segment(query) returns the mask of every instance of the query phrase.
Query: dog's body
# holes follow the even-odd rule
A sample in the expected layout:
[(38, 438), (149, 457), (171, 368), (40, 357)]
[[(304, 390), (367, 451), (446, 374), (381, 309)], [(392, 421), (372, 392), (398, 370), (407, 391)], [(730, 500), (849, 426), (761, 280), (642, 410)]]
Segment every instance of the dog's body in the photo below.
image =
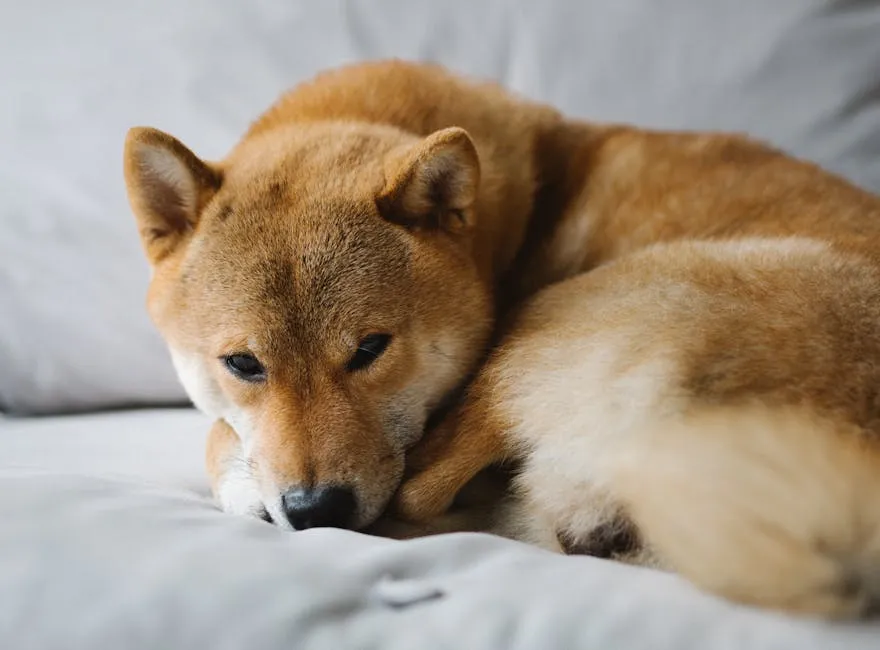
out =
[(514, 318), (507, 335), (475, 381), (458, 421), (446, 422), (420, 453), (427, 468), (404, 485), (400, 497), (402, 511), (416, 518), (442, 510), (446, 498), (469, 476), (464, 468), (509, 457), (525, 460), (516, 480), (522, 509), (506, 527), (516, 537), (554, 550), (638, 559), (674, 569), (703, 587), (738, 600), (806, 612), (843, 616), (858, 613), (877, 601), (880, 558), (880, 423), (877, 419), (880, 339), (874, 331), (880, 318), (880, 274), (874, 265), (807, 238), (660, 244), (539, 292)]
[[(498, 316), (502, 343), (480, 370), (462, 405), (411, 453), (413, 475), (399, 491), (394, 507), (407, 519), (426, 522), (444, 513), (461, 487), (490, 464), (513, 457), (524, 462), (518, 481), (522, 510), (512, 534), (546, 546), (599, 554), (645, 551), (707, 588), (742, 601), (830, 615), (859, 614), (877, 595), (880, 560), (880, 509), (870, 497), (880, 485), (880, 399), (880, 200), (815, 167), (748, 140), (730, 135), (662, 133), (570, 121), (548, 108), (515, 99), (496, 87), (466, 83), (434, 67), (392, 62), (342, 68), (294, 89), (259, 120), (225, 162), (203, 163), (171, 137), (151, 130), (133, 130), (127, 144), (125, 177), (155, 275), (149, 304), (195, 403), (217, 418), (209, 447), (209, 469), (226, 510), (267, 515), (285, 527), (330, 524), (362, 528), (374, 522), (402, 478), (404, 452), (419, 440), (428, 417), (480, 366)], [(315, 511), (313, 489), (334, 493)]]

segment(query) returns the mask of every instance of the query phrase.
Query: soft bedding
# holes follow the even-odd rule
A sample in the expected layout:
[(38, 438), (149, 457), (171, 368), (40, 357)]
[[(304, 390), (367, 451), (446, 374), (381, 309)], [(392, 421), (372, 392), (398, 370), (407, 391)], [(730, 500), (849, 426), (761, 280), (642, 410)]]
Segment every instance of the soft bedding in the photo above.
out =
[(128, 412), (87, 416), (0, 421), (0, 645), (4, 650), (151, 649), (166, 650), (244, 648), (251, 650), (323, 649), (496, 649), (698, 650), (791, 648), (799, 650), (867, 650), (879, 647), (880, 625), (833, 625), (789, 619), (732, 605), (699, 593), (675, 576), (590, 558), (567, 558), (482, 534), (457, 534), (400, 542), (326, 528), (290, 533), (256, 520), (220, 514), (208, 497), (200, 458), (205, 426), (202, 416), (184, 409)]

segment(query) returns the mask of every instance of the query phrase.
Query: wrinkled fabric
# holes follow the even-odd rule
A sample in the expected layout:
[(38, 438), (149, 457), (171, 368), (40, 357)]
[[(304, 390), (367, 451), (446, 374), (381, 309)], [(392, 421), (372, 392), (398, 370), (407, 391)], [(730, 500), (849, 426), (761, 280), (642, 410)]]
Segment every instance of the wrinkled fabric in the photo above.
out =
[(558, 556), (525, 545), (481, 534), (456, 534), (399, 542), (329, 528), (287, 533), (259, 520), (222, 514), (210, 501), (200, 459), (207, 419), (189, 410), (146, 411), (99, 415), (0, 421), (0, 646), (5, 650), (88, 650), (118, 648), (128, 650), (289, 650), (293, 648), (324, 650), (571, 650), (770, 650), (874, 650), (880, 637), (880, 624), (834, 625), (794, 619), (730, 604), (698, 592), (676, 576), (591, 558)]

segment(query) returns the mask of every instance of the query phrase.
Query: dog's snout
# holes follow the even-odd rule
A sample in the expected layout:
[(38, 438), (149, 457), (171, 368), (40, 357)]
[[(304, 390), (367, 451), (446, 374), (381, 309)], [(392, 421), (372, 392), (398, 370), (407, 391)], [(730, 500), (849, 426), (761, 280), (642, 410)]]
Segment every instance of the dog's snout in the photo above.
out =
[(334, 527), (343, 528), (349, 526), (355, 513), (356, 505), (354, 494), (351, 489), (337, 486), (320, 486), (312, 488), (293, 488), (284, 493), (282, 500), (284, 513), (292, 527), (296, 530), (320, 527)]

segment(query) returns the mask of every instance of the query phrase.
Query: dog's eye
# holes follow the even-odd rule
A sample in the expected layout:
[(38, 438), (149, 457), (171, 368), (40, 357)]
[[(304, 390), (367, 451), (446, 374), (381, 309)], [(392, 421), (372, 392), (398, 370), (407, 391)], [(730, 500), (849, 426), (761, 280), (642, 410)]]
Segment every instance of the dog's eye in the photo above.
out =
[(391, 336), (387, 334), (370, 334), (362, 339), (359, 343), (357, 349), (347, 365), (347, 370), (351, 372), (364, 369), (381, 356), (388, 346), (391, 340)]
[(226, 366), (233, 375), (245, 381), (254, 382), (260, 382), (265, 380), (266, 374), (265, 369), (259, 361), (253, 355), (247, 354), (232, 354), (222, 358)]

